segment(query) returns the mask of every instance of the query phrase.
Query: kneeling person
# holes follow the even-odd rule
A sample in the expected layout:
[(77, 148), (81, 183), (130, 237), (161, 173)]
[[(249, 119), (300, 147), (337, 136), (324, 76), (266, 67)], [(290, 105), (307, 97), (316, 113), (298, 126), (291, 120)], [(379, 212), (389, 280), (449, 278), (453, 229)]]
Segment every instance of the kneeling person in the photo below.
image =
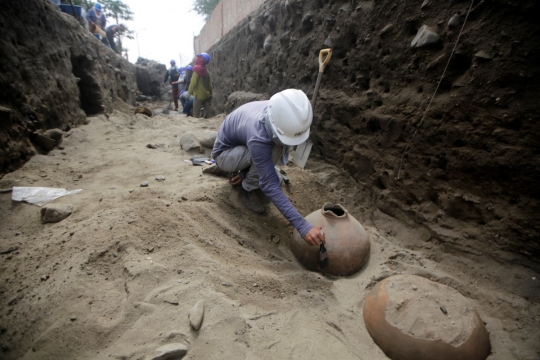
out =
[(280, 186), (280, 181), (274, 166), (279, 163), (283, 164), (287, 162), (289, 154), (289, 146), (299, 145), (308, 139), (313, 115), (311, 105), (306, 95), (301, 90), (289, 89), (276, 94), (268, 101), (258, 101), (245, 104), (228, 115), (220, 127), (212, 153), (212, 157), (219, 169), (236, 175), (229, 180), (230, 185), (237, 185), (243, 201), (247, 208), (256, 213), (264, 213), (265, 209), (256, 191), (259, 187), (284, 216), (298, 231), (307, 243), (311, 245), (318, 245), (326, 241), (320, 227), (315, 227), (302, 217), (283, 192)]

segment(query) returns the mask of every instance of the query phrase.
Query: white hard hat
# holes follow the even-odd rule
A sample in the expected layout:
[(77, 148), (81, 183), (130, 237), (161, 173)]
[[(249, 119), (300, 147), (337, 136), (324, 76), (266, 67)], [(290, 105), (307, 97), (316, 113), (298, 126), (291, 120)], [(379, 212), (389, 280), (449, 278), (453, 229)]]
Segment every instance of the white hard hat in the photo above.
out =
[(309, 130), (312, 122), (313, 114), (312, 108), (309, 100), (304, 92), (296, 89), (287, 89), (272, 96), (269, 102), (268, 111), (269, 119), (273, 129), (276, 133), (280, 141), (285, 145), (293, 146), (298, 145), (306, 141), (309, 136)]

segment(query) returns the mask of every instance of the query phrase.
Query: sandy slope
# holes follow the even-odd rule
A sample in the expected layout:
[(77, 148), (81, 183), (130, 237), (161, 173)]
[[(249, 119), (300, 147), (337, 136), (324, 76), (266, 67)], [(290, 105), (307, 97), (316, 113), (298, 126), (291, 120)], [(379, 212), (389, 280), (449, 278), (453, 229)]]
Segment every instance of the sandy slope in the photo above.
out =
[[(362, 321), (363, 298), (376, 281), (396, 273), (415, 273), (451, 286), (472, 300), (490, 330), (493, 349), (490, 359), (537, 359), (540, 349), (538, 292), (540, 280), (531, 270), (515, 265), (499, 264), (486, 257), (445, 254), (422, 228), (408, 227), (370, 207), (361, 186), (333, 166), (312, 161), (307, 172), (292, 166), (285, 167), (292, 181), (286, 192), (303, 215), (319, 209), (325, 202), (341, 202), (366, 228), (372, 240), (371, 260), (365, 269), (351, 278), (330, 278), (302, 269), (287, 248), (292, 228), (271, 204), (266, 205), (270, 214), (260, 217), (246, 211), (224, 179), (201, 174), (201, 168), (183, 162), (190, 157), (178, 145), (180, 136), (187, 130), (217, 129), (222, 118), (196, 120), (175, 114), (147, 118), (133, 115), (127, 107), (111, 115), (92, 118), (89, 125), (72, 130), (64, 149), (33, 157), (23, 168), (0, 179), (0, 189), (15, 185), (82, 188), (82, 193), (54, 201), (73, 204), (75, 213), (58, 224), (41, 224), (37, 206), (11, 202), (9, 193), (0, 195), (0, 247), (18, 246), (20, 250), (0, 257), (0, 341), (10, 349), (0, 354), (5, 359), (141, 359), (163, 344), (181, 342), (188, 346), (188, 359), (381, 359), (387, 358), (373, 342)], [(187, 313), (200, 298), (207, 303), (202, 329), (197, 333), (190, 329)], [(518, 278), (528, 289), (515, 293), (531, 293), (529, 299), (511, 293), (511, 283)], [(155, 150), (145, 147), (149, 143), (162, 145)], [(167, 177), (163, 183), (154, 180), (159, 174)], [(138, 187), (143, 180), (151, 184), (146, 188)], [(278, 235), (280, 242), (270, 241)]]

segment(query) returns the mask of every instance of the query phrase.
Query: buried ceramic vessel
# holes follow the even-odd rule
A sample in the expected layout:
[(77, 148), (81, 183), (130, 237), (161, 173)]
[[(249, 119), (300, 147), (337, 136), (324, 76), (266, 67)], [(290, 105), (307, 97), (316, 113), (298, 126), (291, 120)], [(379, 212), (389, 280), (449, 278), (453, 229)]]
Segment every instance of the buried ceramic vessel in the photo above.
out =
[(306, 218), (311, 224), (322, 227), (326, 238), (326, 245), (328, 265), (321, 270), (321, 260), (318, 247), (308, 245), (301, 237), (296, 230), (290, 244), (291, 250), (300, 263), (310, 270), (322, 272), (338, 276), (345, 276), (353, 274), (362, 268), (368, 260), (370, 252), (370, 244), (368, 236), (363, 226), (340, 205), (327, 203), (321, 209), (309, 214)]
[(363, 314), (365, 326), (375, 342), (391, 360), (485, 360), (491, 353), (489, 334), (480, 316), (465, 297), (452, 288), (415, 275), (395, 275), (380, 281), (367, 296), (364, 303)]

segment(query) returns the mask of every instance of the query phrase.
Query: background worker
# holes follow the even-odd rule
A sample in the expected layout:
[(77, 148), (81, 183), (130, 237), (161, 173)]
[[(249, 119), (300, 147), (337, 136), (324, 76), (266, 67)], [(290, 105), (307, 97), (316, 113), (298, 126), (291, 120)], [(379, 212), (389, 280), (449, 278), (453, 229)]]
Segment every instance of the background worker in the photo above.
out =
[(188, 116), (192, 115), (191, 112), (193, 108), (194, 97), (187, 91), (184, 90), (180, 92), (180, 96), (179, 98), (181, 103), (183, 107), (183, 109), (182, 113), (187, 115)]
[(106, 37), (107, 43), (110, 48), (117, 53), (118, 53), (116, 46), (115, 39), (115, 35), (116, 35), (124, 31), (125, 31), (126, 27), (122, 24), (118, 25), (119, 24), (115, 24), (108, 26), (106, 29)]
[(189, 89), (189, 87), (192, 77), (193, 72), (193, 68), (191, 65), (187, 65), (185, 69), (186, 69), (186, 77), (185, 79), (186, 89)]
[(246, 207), (257, 214), (265, 213), (265, 209), (257, 193), (257, 189), (261, 189), (284, 216), (296, 229), (308, 244), (318, 246), (321, 242), (325, 244), (325, 238), (321, 228), (312, 225), (298, 212), (283, 192), (280, 186), (280, 180), (275, 169), (275, 164), (287, 164), (290, 146), (298, 145), (308, 140), (313, 114), (311, 105), (306, 95), (301, 90), (289, 89), (273, 95), (269, 101), (258, 101), (248, 103), (240, 107), (227, 116), (219, 129), (212, 153), (212, 157), (221, 171), (236, 175), (230, 178), (229, 183), (236, 186)]
[[(90, 26), (90, 30), (92, 33), (96, 33), (95, 28), (97, 25), (103, 33), (106, 27), (106, 19), (105, 15), (103, 11), (103, 4), (97, 3), (87, 12), (85, 17), (88, 22)], [(99, 33), (101, 32), (96, 32)]]
[(212, 86), (209, 72), (207, 70), (206, 66), (210, 61), (210, 56), (206, 53), (201, 53), (196, 55), (195, 65), (193, 68), (193, 72), (188, 92), (194, 96), (193, 117), (198, 119), (201, 108), (204, 108), (206, 116), (211, 116), (210, 104), (212, 96)]
[(170, 83), (172, 87), (172, 101), (174, 101), (175, 107), (175, 111), (178, 111), (179, 86), (177, 82), (179, 78), (180, 74), (179, 69), (176, 67), (175, 60), (171, 60), (170, 63), (171, 67), (167, 71), (164, 78), (163, 82), (163, 86), (167, 81), (169, 79), (170, 79)]

